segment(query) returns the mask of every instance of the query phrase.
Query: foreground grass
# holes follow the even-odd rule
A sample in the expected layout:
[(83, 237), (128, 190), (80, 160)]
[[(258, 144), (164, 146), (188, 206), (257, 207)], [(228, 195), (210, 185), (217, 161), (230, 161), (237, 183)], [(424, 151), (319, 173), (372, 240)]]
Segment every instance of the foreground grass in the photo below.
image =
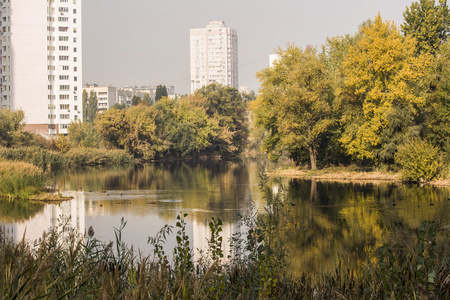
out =
[[(149, 245), (153, 250), (148, 256), (138, 253), (122, 241), (122, 230), (127, 222), (123, 222), (115, 231), (116, 241), (107, 245), (94, 237), (94, 231), (90, 228), (86, 236), (67, 229), (68, 223), (62, 223), (59, 228), (54, 228), (33, 245), (23, 240), (15, 244), (0, 234), (0, 294), (6, 299), (33, 299), (37, 298), (60, 299), (308, 299), (447, 299), (450, 292), (449, 228), (440, 226), (434, 222), (423, 222), (415, 236), (401, 239), (392, 235), (391, 242), (380, 247), (360, 270), (354, 271), (342, 265), (331, 274), (293, 276), (288, 271), (289, 253), (286, 249), (286, 230), (290, 230), (286, 222), (286, 199), (281, 192), (274, 196), (264, 177), (261, 186), (266, 196), (266, 213), (248, 216), (242, 219), (241, 230), (229, 241), (231, 253), (223, 253), (222, 224), (221, 219), (212, 219), (209, 224), (210, 234), (207, 251), (199, 253), (200, 259), (194, 263), (192, 246), (186, 231), (185, 215), (178, 215), (176, 227), (164, 226), (156, 236), (148, 239)], [(168, 237), (173, 231), (176, 235), (176, 245), (168, 256), (163, 246)]]

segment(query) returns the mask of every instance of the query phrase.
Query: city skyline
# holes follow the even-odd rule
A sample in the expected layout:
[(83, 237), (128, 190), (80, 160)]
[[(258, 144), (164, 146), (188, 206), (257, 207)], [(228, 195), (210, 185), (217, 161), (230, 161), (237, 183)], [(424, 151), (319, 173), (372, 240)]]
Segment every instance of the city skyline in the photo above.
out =
[(414, 1), (400, 0), (393, 1), (383, 0), (376, 1), (366, 0), (340, 0), (302, 1), (294, 2), (285, 0), (274, 3), (270, 1), (239, 1), (231, 0), (226, 2), (202, 0), (191, 2), (177, 0), (171, 1), (154, 1), (132, 0), (128, 1), (108, 0), (92, 0), (83, 2), (84, 83), (94, 83), (117, 86), (174, 85), (177, 93), (190, 93), (189, 30), (193, 28), (201, 28), (213, 20), (222, 20), (230, 27), (236, 29), (239, 34), (239, 84), (256, 91), (259, 86), (255, 73), (269, 65), (269, 55), (279, 47), (285, 48), (288, 42), (303, 47), (307, 45), (320, 46), (326, 43), (326, 37), (356, 33), (360, 24), (368, 19), (373, 19), (379, 12), (384, 20), (393, 20), (398, 27), (403, 21), (403, 12)]

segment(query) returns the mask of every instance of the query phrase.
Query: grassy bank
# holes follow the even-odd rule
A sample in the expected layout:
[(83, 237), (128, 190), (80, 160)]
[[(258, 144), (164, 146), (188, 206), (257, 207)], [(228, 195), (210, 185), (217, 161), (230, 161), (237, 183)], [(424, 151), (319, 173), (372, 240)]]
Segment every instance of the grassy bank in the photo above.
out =
[(17, 148), (0, 148), (0, 159), (15, 161), (21, 161), (33, 164), (45, 171), (50, 170), (58, 170), (62, 168), (69, 167), (95, 166), (104, 165), (123, 165), (133, 163), (134, 159), (130, 154), (123, 150), (114, 149), (116, 150), (77, 147), (79, 148), (73, 148), (64, 153), (49, 150), (38, 147), (21, 147)]

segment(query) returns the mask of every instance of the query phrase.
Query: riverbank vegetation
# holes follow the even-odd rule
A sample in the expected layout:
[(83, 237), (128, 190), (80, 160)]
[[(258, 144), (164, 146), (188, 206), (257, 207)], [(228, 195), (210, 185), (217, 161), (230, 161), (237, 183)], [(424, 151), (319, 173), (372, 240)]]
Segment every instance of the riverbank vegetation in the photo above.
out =
[[(434, 222), (423, 222), (408, 239), (403, 236), (404, 232), (393, 232), (386, 236), (385, 243), (369, 253), (366, 263), (356, 270), (348, 267), (344, 259), (334, 272), (318, 274), (303, 274), (302, 270), (289, 269), (289, 253), (286, 243), (292, 228), (288, 216), (291, 205), (283, 187), (275, 195), (266, 178), (262, 178), (261, 185), (266, 201), (265, 213), (246, 216), (242, 220), (240, 228), (230, 240), (226, 241), (221, 237), (222, 223), (220, 219), (211, 219), (209, 226), (208, 248), (197, 255), (199, 259), (194, 262), (194, 250), (186, 226), (186, 214), (179, 214), (175, 227), (165, 226), (155, 236), (148, 239), (150, 253), (138, 252), (123, 242), (122, 232), (127, 223), (123, 220), (115, 232), (116, 240), (106, 245), (95, 237), (95, 232), (91, 227), (85, 236), (69, 229), (64, 221), (33, 244), (23, 240), (15, 243), (7, 239), (4, 232), (0, 236), (0, 291), (5, 298), (66, 297), (70, 299), (169, 299), (321, 299), (404, 299), (421, 298), (444, 299), (450, 292), (450, 271), (448, 226)], [(164, 246), (171, 234), (175, 235), (176, 244), (172, 250)], [(230, 243), (230, 254), (223, 251), (225, 243)]]
[(43, 191), (44, 190), (45, 178), (43, 171), (39, 168), (31, 164), (22, 162), (12, 162), (4, 161), (0, 163), (0, 197), (6, 197), (9, 199), (27, 199), (31, 196)]
[(252, 105), (252, 114), (256, 128), (263, 132), (263, 149), (274, 161), (287, 152), (296, 165), (308, 166), (312, 169), (325, 166), (355, 164), (361, 166), (379, 168), (384, 166), (387, 170), (400, 172), (404, 181), (427, 181), (437, 178), (446, 178), (449, 174), (449, 136), (450, 121), (448, 117), (450, 76), (450, 44), (447, 40), (450, 29), (450, 13), (445, 1), (427, 0), (413, 3), (405, 12), (405, 20), (400, 29), (392, 22), (383, 20), (380, 15), (363, 23), (356, 34), (329, 38), (322, 50), (312, 47), (302, 49), (289, 43), (286, 49), (279, 48), (277, 52), (279, 56), (274, 65), (259, 72), (258, 76), (262, 86), (257, 99)]

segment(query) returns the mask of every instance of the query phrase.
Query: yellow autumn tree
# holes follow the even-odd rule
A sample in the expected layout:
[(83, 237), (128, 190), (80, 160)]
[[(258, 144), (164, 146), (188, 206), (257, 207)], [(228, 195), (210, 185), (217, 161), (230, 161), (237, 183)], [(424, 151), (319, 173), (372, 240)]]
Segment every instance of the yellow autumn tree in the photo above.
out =
[(338, 107), (342, 113), (341, 122), (343, 126), (343, 131), (340, 141), (344, 146), (349, 154), (358, 159), (367, 159), (375, 162), (380, 161), (388, 162), (393, 160), (397, 146), (407, 139), (419, 135), (420, 127), (416, 119), (425, 102), (420, 92), (420, 83), (432, 58), (427, 54), (416, 56), (416, 41), (410, 37), (404, 37), (394, 23), (388, 21), (384, 23), (379, 14), (372, 23), (361, 28), (362, 37), (355, 46), (351, 46), (343, 63), (343, 72), (344, 78), (339, 96)]
[(274, 67), (266, 68), (257, 74), (262, 84), (260, 93), (253, 107), (253, 113), (256, 125), (266, 129), (268, 133), (264, 143), (265, 150), (276, 155), (283, 150), (289, 151), (291, 155), (301, 151), (309, 153), (312, 170), (317, 168), (317, 158), (319, 139), (333, 123), (331, 104), (332, 98), (331, 83), (327, 75), (327, 69), (323, 59), (313, 47), (303, 50), (293, 45), (288, 45), (286, 50), (279, 49), (278, 53), (280, 56)]

